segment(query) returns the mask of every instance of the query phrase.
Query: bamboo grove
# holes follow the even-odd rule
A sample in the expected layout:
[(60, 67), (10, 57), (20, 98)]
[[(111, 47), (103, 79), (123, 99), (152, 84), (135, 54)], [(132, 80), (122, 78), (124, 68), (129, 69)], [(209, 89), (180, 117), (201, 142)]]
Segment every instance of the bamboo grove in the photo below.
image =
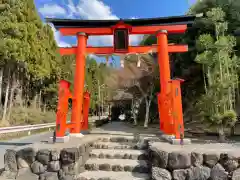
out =
[(228, 28), (228, 24), (225, 20), (226, 15), (221, 8), (213, 8), (212, 10), (207, 12), (207, 16), (205, 21), (213, 25), (215, 33), (214, 35), (208, 34), (202, 34), (197, 41), (197, 48), (200, 53), (196, 55), (195, 61), (200, 64), (201, 64), (203, 72), (204, 84), (205, 93), (202, 96), (197, 104), (199, 109), (201, 118), (206, 121), (211, 125), (218, 126), (220, 133), (222, 134), (225, 127), (229, 126), (233, 126), (237, 119), (236, 108), (236, 104), (238, 88), (238, 82), (239, 78), (238, 73), (239, 69), (238, 64), (239, 59), (234, 53), (234, 48), (236, 45), (236, 38), (230, 35), (226, 35)]

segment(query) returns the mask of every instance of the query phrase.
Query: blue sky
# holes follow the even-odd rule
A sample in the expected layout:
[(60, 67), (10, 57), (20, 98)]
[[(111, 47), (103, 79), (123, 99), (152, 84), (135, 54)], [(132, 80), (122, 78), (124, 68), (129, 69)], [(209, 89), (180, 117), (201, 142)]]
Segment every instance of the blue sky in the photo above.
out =
[[(62, 18), (73, 19), (108, 19), (131, 18), (143, 18), (160, 17), (169, 16), (184, 15), (187, 11), (190, 5), (194, 3), (197, 0), (35, 0), (36, 7), (42, 19), (46, 17)], [(59, 32), (55, 31), (55, 38), (59, 46), (70, 46), (76, 44), (76, 37), (63, 37)], [(88, 45), (103, 46), (108, 46), (112, 45), (112, 37), (105, 37), (95, 37), (88, 40)], [(132, 45), (136, 45), (141, 41), (142, 36), (130, 36), (130, 42)], [(104, 60), (103, 58), (99, 58), (98, 61)]]

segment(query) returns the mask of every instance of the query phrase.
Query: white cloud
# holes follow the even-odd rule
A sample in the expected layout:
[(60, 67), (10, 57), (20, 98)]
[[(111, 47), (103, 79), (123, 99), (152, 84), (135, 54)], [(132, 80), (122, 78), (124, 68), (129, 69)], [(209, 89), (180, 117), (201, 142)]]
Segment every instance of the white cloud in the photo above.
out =
[[(72, 0), (68, 0), (68, 7), (71, 11), (69, 15), (71, 18), (76, 17), (80, 17), (84, 19), (90, 19), (88, 20), (95, 19), (109, 20), (116, 19), (120, 19), (116, 15), (112, 13), (111, 8), (99, 0), (80, 0), (78, 5), (76, 7), (74, 4)], [(97, 36), (93, 37), (94, 36), (90, 37), (88, 41), (90, 45), (101, 46), (101, 45), (108, 46), (112, 46), (113, 44), (113, 36)], [(130, 38), (130, 43), (131, 45), (135, 45), (139, 43), (139, 40), (143, 37), (140, 35), (131, 35)], [(135, 19), (135, 17), (131, 17), (131, 19)]]
[[(109, 36), (111, 35), (107, 36), (90, 36), (88, 40), (88, 44), (90, 45), (99, 46), (113, 46), (113, 36)], [(138, 45), (140, 41), (141, 41), (143, 36), (141, 35), (130, 35), (129, 38), (129, 44), (132, 45)]]
[(142, 40), (143, 36), (144, 35), (130, 35), (129, 38), (130, 45), (138, 45), (141, 40)]
[(60, 32), (56, 30), (52, 24), (49, 24), (51, 27), (54, 33), (54, 36), (57, 43), (59, 47), (70, 47), (72, 46), (68, 43), (66, 43), (66, 42), (61, 40), (61, 36), (62, 36)]
[[(66, 18), (77, 19), (79, 18), (84, 19), (92, 20), (93, 19), (110, 20), (115, 19), (120, 19), (112, 12), (110, 7), (99, 0), (79, 0), (79, 4), (74, 4), (73, 0), (67, 0), (66, 9), (64, 9), (61, 7), (57, 5), (44, 5), (44, 7), (40, 8), (39, 11), (46, 16), (66, 15)], [(90, 36), (88, 43), (89, 45), (98, 46), (112, 46), (113, 44), (113, 36)], [(131, 35), (129, 38), (131, 46), (132, 45), (137, 45), (142, 37), (141, 35)], [(70, 46), (59, 39), (61, 39), (60, 33), (55, 31), (55, 36), (57, 43), (58, 41), (59, 46)], [(131, 19), (135, 19), (135, 17), (131, 17)]]
[(88, 40), (88, 45), (99, 46), (112, 46), (113, 44), (113, 36), (109, 36), (111, 35), (107, 36), (90, 36)]
[(59, 47), (70, 47), (72, 46), (68, 43), (66, 43), (66, 42), (61, 40), (61, 35), (59, 31), (54, 31), (54, 33), (55, 39)]
[(39, 7), (39, 12), (43, 15), (49, 17), (54, 17), (58, 15), (65, 15), (67, 14), (65, 9), (62, 7), (58, 5), (54, 4), (44, 4), (44, 6), (40, 8)]
[(89, 54), (87, 55), (91, 58), (95, 58), (93, 59), (99, 58), (95, 55), (93, 54)]
[(76, 5), (74, 4), (72, 0), (68, 0), (68, 5), (67, 5), (70, 10), (71, 11), (69, 16), (76, 17), (80, 17), (84, 19), (102, 19), (106, 20), (113, 19), (119, 19), (117, 16), (112, 13), (111, 8), (99, 0), (80, 0), (78, 4)]

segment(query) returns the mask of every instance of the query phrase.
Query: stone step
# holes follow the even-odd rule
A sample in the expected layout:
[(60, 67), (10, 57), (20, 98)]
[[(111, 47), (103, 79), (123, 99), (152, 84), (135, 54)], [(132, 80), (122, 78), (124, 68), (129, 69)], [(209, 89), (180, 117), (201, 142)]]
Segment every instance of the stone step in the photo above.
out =
[(150, 172), (149, 167), (147, 161), (143, 160), (138, 160), (120, 159), (90, 159), (86, 162), (85, 167), (85, 169), (89, 171), (95, 171), (99, 170), (104, 171), (124, 171), (133, 172), (146, 173)]
[(95, 143), (91, 144), (91, 146), (94, 150), (94, 148), (97, 149), (146, 149), (146, 146), (141, 146), (141, 144), (139, 144), (139, 147), (137, 143), (126, 142), (122, 143), (124, 142), (119, 143), (115, 142), (93, 142)]
[(120, 172), (102, 171), (87, 171), (80, 174), (77, 179), (92, 180), (106, 179), (109, 180), (149, 180), (151, 179), (149, 175), (144, 173), (140, 173), (126, 172)]
[(145, 151), (141, 150), (121, 149), (93, 149), (90, 154), (90, 157), (93, 158), (99, 158), (104, 159), (102, 158), (111, 159), (126, 159), (141, 160), (145, 160), (147, 159), (147, 155), (146, 155)]
[[(105, 130), (98, 128), (94, 129), (90, 132), (92, 133), (102, 135), (106, 135), (121, 136), (136, 136), (136, 134), (139, 134), (139, 133), (135, 132), (127, 132), (116, 130), (118, 131), (109, 130), (103, 129)], [(145, 137), (155, 137), (156, 135), (155, 131), (153, 134), (149, 133), (140, 133), (140, 134), (140, 136)], [(158, 132), (157, 134), (159, 134)]]
[(127, 142), (136, 143), (142, 140), (142, 141), (146, 142), (146, 143), (150, 141), (155, 142), (164, 142), (163, 138), (161, 137), (163, 136), (156, 137), (158, 136), (154, 137), (150, 137), (138, 136), (121, 136), (115, 135), (111, 135), (107, 137), (102, 137), (98, 138), (98, 141), (105, 142), (117, 142), (121, 143), (122, 141), (122, 143)]
[(99, 141), (106, 142), (130, 142), (137, 143), (139, 141), (140, 137), (126, 136), (117, 136), (111, 135), (113, 136), (106, 137), (102, 137), (98, 139)]
[(125, 143), (109, 142), (96, 142), (91, 145), (91, 146), (96, 149), (134, 149), (136, 144), (137, 143), (131, 143), (127, 142)]
[(166, 141), (162, 136), (156, 137), (139, 137), (141, 138), (130, 136), (120, 136), (112, 135), (109, 137), (102, 137), (98, 138), (98, 142), (108, 142), (125, 143), (135, 143), (133, 144), (141, 143), (148, 144), (149, 141), (154, 142), (166, 142)]

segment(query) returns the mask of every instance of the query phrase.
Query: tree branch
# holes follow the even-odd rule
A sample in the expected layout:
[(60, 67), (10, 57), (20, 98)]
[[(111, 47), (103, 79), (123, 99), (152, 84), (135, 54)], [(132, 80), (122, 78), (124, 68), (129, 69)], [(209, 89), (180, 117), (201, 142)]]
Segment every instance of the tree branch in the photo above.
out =
[(147, 98), (147, 93), (145, 93), (141, 87), (139, 82), (136, 82), (135, 86), (137, 86), (139, 90), (144, 97), (145, 98)]

